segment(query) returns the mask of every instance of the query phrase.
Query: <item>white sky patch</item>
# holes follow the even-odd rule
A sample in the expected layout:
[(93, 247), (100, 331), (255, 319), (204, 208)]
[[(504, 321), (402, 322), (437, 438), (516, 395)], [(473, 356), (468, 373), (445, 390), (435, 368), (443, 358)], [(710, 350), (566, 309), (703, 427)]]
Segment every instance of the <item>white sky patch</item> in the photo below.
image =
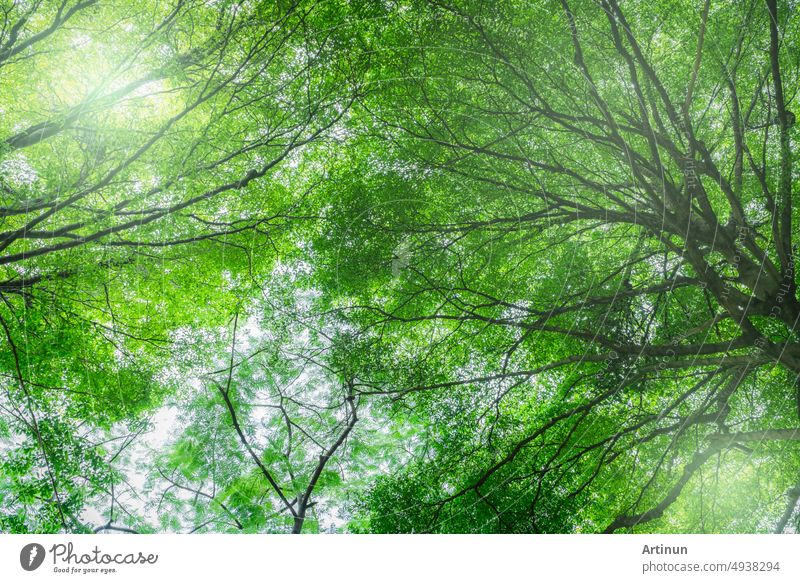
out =
[(82, 48), (88, 46), (92, 41), (91, 37), (85, 34), (81, 33), (76, 33), (73, 37), (71, 41), (72, 46), (77, 49), (78, 48)]
[[(155, 511), (147, 507), (152, 500), (141, 494), (147, 492), (146, 485), (149, 475), (145, 472), (151, 469), (154, 454), (165, 450), (169, 441), (179, 430), (181, 426), (178, 407), (167, 405), (157, 410), (151, 418), (152, 428), (136, 439), (117, 460), (117, 468), (125, 477), (126, 485), (120, 484), (115, 492), (119, 504), (146, 523), (153, 525), (158, 524), (158, 517)], [(94, 527), (108, 523), (109, 499), (107, 495), (99, 498), (94, 505), (87, 505), (79, 517), (83, 522)], [(115, 512), (114, 523), (120, 525), (128, 514), (118, 508)], [(131, 494), (127, 485), (134, 490)]]
[(27, 159), (23, 154), (17, 154), (6, 159), (0, 162), (0, 176), (12, 185), (17, 187), (24, 186), (29, 186), (36, 182), (38, 175), (34, 168), (30, 164)]

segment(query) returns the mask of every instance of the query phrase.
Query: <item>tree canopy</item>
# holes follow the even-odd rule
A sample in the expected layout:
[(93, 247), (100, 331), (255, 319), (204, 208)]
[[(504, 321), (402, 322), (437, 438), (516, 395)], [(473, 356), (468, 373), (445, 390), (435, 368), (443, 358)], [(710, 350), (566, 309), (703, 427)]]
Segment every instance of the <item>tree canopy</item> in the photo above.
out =
[(0, 7), (0, 531), (5, 532), (796, 532), (800, 526), (800, 301), (797, 294), (797, 105), (800, 86), (800, 37), (796, 5), (775, 0), (686, 0), (396, 1), (7, 0)]

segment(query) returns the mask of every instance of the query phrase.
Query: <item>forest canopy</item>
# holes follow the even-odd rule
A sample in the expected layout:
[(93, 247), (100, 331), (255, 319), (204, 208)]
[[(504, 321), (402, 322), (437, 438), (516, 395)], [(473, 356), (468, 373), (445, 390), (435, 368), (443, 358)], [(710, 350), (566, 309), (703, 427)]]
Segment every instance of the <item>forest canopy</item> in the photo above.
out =
[(0, 0), (0, 533), (294, 532), (408, 533), (797, 532), (800, 527), (800, 303), (797, 293), (797, 126), (800, 44), (796, 3), (765, 0), (310, 1), (202, 0)]

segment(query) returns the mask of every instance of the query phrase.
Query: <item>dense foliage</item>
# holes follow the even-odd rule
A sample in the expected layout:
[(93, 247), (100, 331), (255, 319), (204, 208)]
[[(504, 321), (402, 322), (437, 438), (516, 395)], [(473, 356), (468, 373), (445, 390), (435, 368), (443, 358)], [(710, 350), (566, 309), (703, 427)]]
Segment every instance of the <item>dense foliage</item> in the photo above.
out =
[(797, 295), (797, 104), (800, 87), (800, 33), (795, 3), (768, 1), (511, 0), (397, 1), (3, 0), (0, 14), (0, 532), (796, 532), (800, 518), (800, 301)]

